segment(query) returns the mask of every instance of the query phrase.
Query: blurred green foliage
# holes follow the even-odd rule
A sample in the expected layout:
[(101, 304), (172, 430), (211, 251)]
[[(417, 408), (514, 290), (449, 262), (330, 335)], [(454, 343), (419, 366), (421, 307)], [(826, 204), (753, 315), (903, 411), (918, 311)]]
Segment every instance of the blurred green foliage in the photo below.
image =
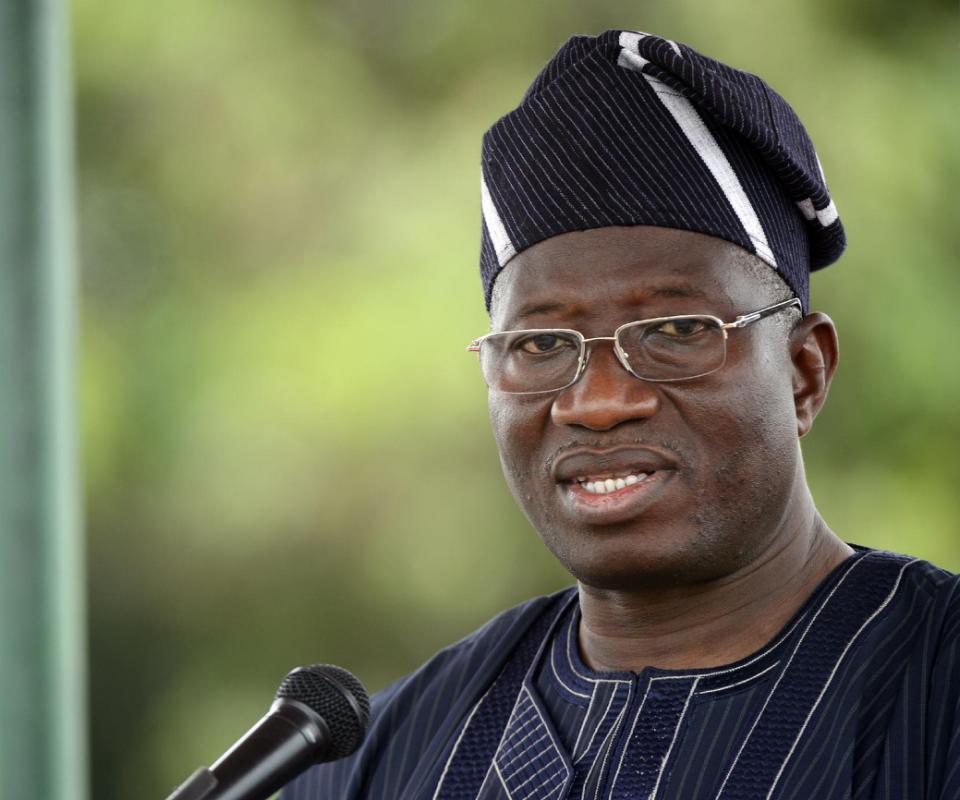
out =
[(199, 763), (208, 763), (263, 711), (278, 680), (296, 663), (343, 663), (376, 690), (506, 606), (569, 581), (538, 542), (504, 488), (487, 424), (484, 389), (464, 343), (487, 328), (477, 271), (479, 138), (485, 127), (515, 104), (539, 67), (570, 34), (622, 27), (656, 31), (763, 76), (795, 105), (815, 138), (852, 244), (842, 263), (814, 278), (813, 304), (836, 318), (844, 353), (830, 402), (805, 446), (810, 482), (827, 521), (850, 541), (905, 551), (960, 569), (957, 510), (960, 375), (955, 354), (960, 241), (954, 189), (959, 183), (955, 10), (946, 3), (807, 2), (613, 3), (406, 0), (402, 2), (178, 0), (160, 4), (75, 0), (83, 296), (82, 395), (88, 509), (95, 798), (160, 797)]

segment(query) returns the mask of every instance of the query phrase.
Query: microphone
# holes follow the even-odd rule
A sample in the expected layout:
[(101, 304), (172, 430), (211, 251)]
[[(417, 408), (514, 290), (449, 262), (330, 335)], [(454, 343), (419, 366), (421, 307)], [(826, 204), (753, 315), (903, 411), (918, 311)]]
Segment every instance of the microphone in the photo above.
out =
[(369, 720), (369, 697), (361, 682), (349, 672), (336, 666), (319, 664), (295, 669), (284, 678), (266, 715), (209, 768), (201, 767), (172, 793), (166, 800), (264, 800), (313, 764), (335, 760), (352, 754), (363, 740)]

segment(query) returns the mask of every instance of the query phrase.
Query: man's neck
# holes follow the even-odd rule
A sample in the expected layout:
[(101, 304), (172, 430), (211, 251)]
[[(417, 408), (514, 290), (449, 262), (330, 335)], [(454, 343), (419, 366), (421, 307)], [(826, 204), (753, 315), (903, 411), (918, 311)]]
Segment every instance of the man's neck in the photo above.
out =
[(639, 671), (648, 666), (670, 669), (707, 668), (731, 663), (749, 655), (771, 640), (805, 602), (830, 571), (853, 553), (852, 549), (832, 533), (810, 504), (810, 516), (800, 530), (784, 531), (762, 555), (736, 573), (715, 581), (670, 590), (626, 591), (599, 590), (580, 584), (580, 601), (582, 616), (579, 634), (580, 649), (586, 664), (599, 671)]

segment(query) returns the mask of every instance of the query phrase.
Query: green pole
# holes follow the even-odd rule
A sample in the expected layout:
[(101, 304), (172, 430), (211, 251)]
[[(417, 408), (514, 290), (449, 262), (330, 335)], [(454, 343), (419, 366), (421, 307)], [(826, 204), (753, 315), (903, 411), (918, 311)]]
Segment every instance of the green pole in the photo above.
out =
[(0, 800), (83, 800), (87, 795), (85, 694), (86, 690), (84, 592), (77, 463), (75, 366), (76, 314), (72, 164), (72, 101), (68, 16), (63, 0), (0, 0)]

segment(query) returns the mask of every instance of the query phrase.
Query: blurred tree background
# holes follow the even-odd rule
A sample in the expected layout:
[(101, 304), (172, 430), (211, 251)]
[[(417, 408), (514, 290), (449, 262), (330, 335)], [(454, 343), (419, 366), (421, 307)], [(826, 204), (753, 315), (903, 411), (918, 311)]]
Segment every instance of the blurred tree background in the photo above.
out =
[(486, 126), (515, 105), (537, 70), (569, 35), (619, 27), (654, 31), (763, 76), (793, 103), (813, 135), (852, 243), (842, 262), (813, 279), (813, 304), (831, 314), (840, 328), (844, 356), (830, 402), (805, 446), (811, 483), (827, 521), (849, 541), (905, 551), (960, 569), (957, 326), (960, 162), (956, 88), (956, 10), (951, 3), (860, 0), (665, 2), (458, 0), (171, 0), (165, 3), (77, 0), (74, 4), (83, 303), (82, 397), (90, 583), (94, 798), (160, 797), (199, 764), (209, 763), (265, 710), (277, 682), (293, 665), (321, 661), (343, 664), (376, 690), (508, 605), (569, 582), (528, 527), (504, 487), (488, 429), (483, 384), (464, 344), (487, 328), (477, 268), (479, 139)]

